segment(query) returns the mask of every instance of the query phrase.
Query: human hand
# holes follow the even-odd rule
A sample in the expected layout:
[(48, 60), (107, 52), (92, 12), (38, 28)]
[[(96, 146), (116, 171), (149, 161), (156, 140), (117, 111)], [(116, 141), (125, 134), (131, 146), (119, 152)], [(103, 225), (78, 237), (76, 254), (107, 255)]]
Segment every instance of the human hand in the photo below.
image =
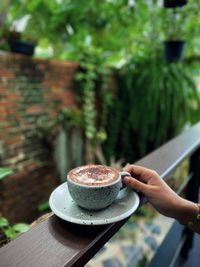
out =
[(166, 183), (159, 175), (156, 171), (149, 169), (136, 165), (128, 165), (125, 167), (125, 171), (129, 172), (132, 177), (127, 177), (129, 176), (124, 177), (124, 183), (128, 186), (132, 187), (132, 188), (141, 192), (146, 196), (148, 200), (154, 207), (157, 211), (166, 216), (174, 218), (178, 220), (182, 223), (188, 222), (191, 218), (193, 216), (198, 212), (197, 208), (193, 203), (182, 198), (175, 193)]

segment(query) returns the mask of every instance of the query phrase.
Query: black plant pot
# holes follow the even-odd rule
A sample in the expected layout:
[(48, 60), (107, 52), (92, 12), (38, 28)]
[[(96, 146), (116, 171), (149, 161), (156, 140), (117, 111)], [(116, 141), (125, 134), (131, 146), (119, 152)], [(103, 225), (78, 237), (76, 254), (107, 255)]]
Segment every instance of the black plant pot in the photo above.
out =
[(185, 41), (175, 40), (171, 41), (165, 41), (165, 58), (167, 62), (170, 62), (179, 61), (183, 58), (183, 54), (185, 43)]
[(164, 0), (164, 7), (167, 8), (174, 8), (183, 6), (187, 4), (188, 0)]
[(34, 54), (35, 44), (33, 43), (20, 40), (13, 40), (9, 42), (10, 48), (13, 53), (18, 53), (27, 55), (32, 56)]

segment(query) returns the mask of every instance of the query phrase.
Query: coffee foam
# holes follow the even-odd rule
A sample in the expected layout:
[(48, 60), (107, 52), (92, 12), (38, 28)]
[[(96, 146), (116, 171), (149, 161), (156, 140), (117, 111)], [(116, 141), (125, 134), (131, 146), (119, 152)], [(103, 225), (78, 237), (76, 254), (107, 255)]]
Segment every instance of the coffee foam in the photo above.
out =
[(78, 167), (70, 171), (68, 175), (71, 180), (77, 183), (85, 185), (105, 185), (113, 182), (118, 179), (119, 173), (117, 170), (111, 167), (106, 166), (102, 165), (88, 165), (84, 166)]

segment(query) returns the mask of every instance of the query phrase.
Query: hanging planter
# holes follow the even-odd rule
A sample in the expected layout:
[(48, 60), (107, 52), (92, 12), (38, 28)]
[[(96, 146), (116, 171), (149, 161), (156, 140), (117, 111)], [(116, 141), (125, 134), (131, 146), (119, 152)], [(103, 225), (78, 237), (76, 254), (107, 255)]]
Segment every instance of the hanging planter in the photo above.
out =
[(35, 43), (27, 42), (28, 41), (17, 40), (13, 40), (9, 42), (10, 50), (14, 53), (18, 53), (31, 56), (34, 54), (35, 46), (36, 46)]
[(183, 57), (184, 48), (185, 44), (185, 41), (181, 40), (169, 40), (164, 42), (165, 48), (165, 58), (167, 62), (171, 62), (180, 61)]
[(34, 39), (27, 36), (22, 35), (22, 33), (14, 30), (8, 30), (8, 31), (6, 34), (7, 42), (10, 48), (10, 51), (14, 53), (18, 53), (31, 56), (34, 54), (35, 46), (36, 48), (36, 43)]
[(164, 0), (164, 7), (167, 8), (174, 8), (183, 6), (187, 4), (188, 0)]

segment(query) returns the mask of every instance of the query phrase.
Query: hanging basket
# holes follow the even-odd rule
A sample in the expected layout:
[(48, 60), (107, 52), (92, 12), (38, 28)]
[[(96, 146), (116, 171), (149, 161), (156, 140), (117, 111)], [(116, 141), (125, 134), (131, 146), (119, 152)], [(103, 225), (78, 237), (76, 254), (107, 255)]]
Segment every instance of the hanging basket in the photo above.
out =
[(185, 44), (185, 41), (181, 40), (169, 40), (164, 42), (165, 48), (165, 58), (167, 62), (171, 62), (180, 61), (183, 57), (184, 48)]
[(187, 4), (188, 0), (164, 0), (164, 7), (167, 8), (172, 8), (181, 7)]
[(35, 43), (28, 42), (20, 40), (13, 40), (9, 42), (9, 44), (10, 48), (13, 53), (18, 53), (31, 56), (34, 54), (35, 46), (36, 46)]

